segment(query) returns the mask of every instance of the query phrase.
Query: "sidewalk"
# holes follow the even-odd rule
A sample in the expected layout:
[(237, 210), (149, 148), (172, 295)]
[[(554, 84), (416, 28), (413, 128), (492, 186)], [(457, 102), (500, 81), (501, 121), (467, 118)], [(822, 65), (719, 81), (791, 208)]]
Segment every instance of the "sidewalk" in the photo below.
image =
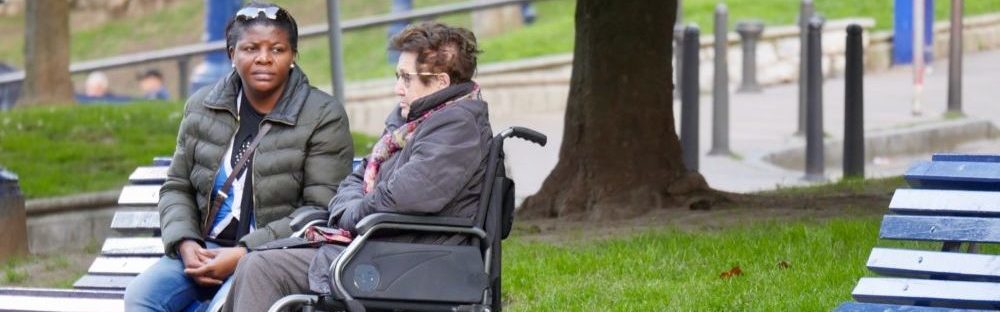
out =
[[(730, 93), (730, 148), (738, 157), (707, 156), (711, 141), (712, 100), (709, 94), (702, 94), (700, 101), (700, 170), (712, 187), (725, 191), (746, 192), (773, 189), (786, 186), (807, 185), (802, 179), (804, 171), (784, 169), (763, 160), (766, 155), (805, 144), (804, 139), (793, 135), (797, 126), (798, 88), (795, 83), (766, 88), (759, 94)], [(897, 67), (887, 71), (866, 75), (864, 85), (865, 99), (865, 134), (888, 129), (897, 129), (944, 120), (944, 112), (947, 107), (947, 58), (939, 58), (932, 64), (933, 72), (926, 74), (922, 116), (911, 115), (913, 71), (911, 67)], [(536, 192), (557, 161), (562, 137), (564, 112), (522, 116), (505, 120), (493, 120), (494, 129), (499, 130), (512, 125), (528, 126), (544, 133), (549, 137), (548, 145), (543, 148), (517, 140), (509, 140), (506, 146), (511, 174), (517, 182), (517, 195), (522, 198)], [(963, 80), (963, 111), (966, 116), (988, 120), (1000, 125), (1000, 102), (997, 95), (1000, 87), (1000, 50), (965, 54)], [(844, 104), (844, 81), (842, 76), (824, 81), (824, 125), (828, 140), (840, 140), (843, 136)], [(929, 159), (930, 153), (901, 157), (883, 158), (876, 164), (866, 163), (866, 176), (873, 177), (900, 175), (914, 160)], [(965, 152), (1000, 153), (1000, 145), (988, 141), (965, 145), (960, 150)], [(826, 174), (830, 182), (840, 178), (840, 165), (827, 167)], [(675, 119), (680, 116), (679, 99), (674, 104)], [(622, 155), (623, 161), (629, 155)]]

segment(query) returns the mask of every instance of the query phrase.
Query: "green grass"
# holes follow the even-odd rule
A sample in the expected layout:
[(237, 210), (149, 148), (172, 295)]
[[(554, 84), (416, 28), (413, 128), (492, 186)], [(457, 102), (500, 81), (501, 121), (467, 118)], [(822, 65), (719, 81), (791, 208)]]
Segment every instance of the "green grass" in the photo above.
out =
[[(505, 244), (504, 281), (505, 297), (512, 311), (589, 311), (593, 310), (632, 311), (814, 311), (829, 310), (850, 298), (851, 290), (859, 277), (866, 275), (865, 263), (871, 248), (875, 244), (879, 225), (877, 217), (848, 219), (836, 219), (822, 223), (769, 221), (715, 232), (686, 232), (667, 228), (596, 242), (577, 242), (551, 243), (514, 239)], [(722, 279), (721, 274), (739, 266), (742, 275)], [(782, 269), (780, 262), (790, 264)]]
[[(177, 102), (146, 102), (120, 106), (96, 105), (31, 108), (24, 108), (0, 113), (0, 164), (19, 175), (22, 192), (29, 198), (63, 195), (93, 191), (100, 191), (118, 188), (126, 182), (128, 176), (137, 166), (150, 164), (154, 156), (171, 155), (176, 143), (176, 133), (182, 114), (182, 104)], [(363, 154), (367, 152), (375, 138), (355, 133), (354, 137), (356, 153)]]
[(29, 276), (27, 271), (19, 267), (22, 264), (26, 262), (17, 256), (12, 258), (8, 259), (4, 265), (3, 277), (0, 284), (14, 284), (23, 282), (28, 279)]
[(868, 179), (843, 179), (831, 183), (809, 186), (796, 186), (790, 187), (784, 186), (780, 186), (775, 190), (756, 193), (765, 196), (800, 196), (807, 197), (812, 195), (833, 194), (860, 194), (883, 193), (890, 192), (897, 188), (905, 188), (907, 185), (903, 177), (899, 176), (893, 176), (895, 177)]

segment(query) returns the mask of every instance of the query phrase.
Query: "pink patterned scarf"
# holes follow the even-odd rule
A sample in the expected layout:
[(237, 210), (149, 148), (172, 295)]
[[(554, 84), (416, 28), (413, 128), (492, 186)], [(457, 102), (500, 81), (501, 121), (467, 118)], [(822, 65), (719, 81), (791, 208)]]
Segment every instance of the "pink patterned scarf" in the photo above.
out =
[(363, 179), (364, 185), (364, 194), (370, 193), (374, 189), (378, 172), (382, 163), (394, 154), (405, 147), (407, 143), (412, 137), (417, 127), (425, 120), (434, 113), (458, 101), (473, 97), (478, 97), (479, 91), (479, 87), (475, 86), (473, 90), (466, 95), (441, 104), (423, 113), (420, 117), (408, 122), (400, 127), (383, 135), (376, 143), (368, 160)]

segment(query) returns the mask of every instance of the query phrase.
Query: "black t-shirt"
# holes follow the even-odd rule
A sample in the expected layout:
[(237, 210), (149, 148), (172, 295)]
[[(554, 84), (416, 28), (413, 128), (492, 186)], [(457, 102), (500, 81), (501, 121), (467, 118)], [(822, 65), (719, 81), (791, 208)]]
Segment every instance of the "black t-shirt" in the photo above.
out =
[(253, 156), (247, 154), (249, 147), (256, 136), (264, 119), (265, 115), (256, 111), (243, 94), (243, 100), (240, 101), (239, 116), (238, 120), (239, 124), (238, 130), (233, 140), (233, 150), (229, 161), (231, 167), (235, 167), (243, 157), (250, 157), (241, 174), (246, 173), (240, 210), (239, 223), (230, 223), (217, 237), (218, 240), (225, 241), (237, 241), (248, 233), (251, 225), (253, 209), (253, 199), (252, 174)]

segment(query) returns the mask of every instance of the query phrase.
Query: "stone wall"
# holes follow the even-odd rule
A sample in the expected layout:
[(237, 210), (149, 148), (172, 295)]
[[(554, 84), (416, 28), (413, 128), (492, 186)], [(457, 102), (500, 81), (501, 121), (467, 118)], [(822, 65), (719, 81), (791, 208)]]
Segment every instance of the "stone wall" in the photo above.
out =
[[(560, 112), (564, 110), (568, 94), (572, 63), (571, 53), (482, 66), (475, 78), (481, 85), (485, 99), (490, 103), (491, 118), (501, 120), (527, 114)], [(864, 28), (865, 67), (868, 72), (885, 70), (891, 66), (891, 51), (892, 35), (890, 31), (870, 31), (876, 25), (871, 18), (851, 18), (829, 21), (824, 25), (823, 42), (823, 74), (828, 77), (842, 75), (845, 64), (844, 55), (847, 25), (855, 22)], [(797, 25), (766, 27), (757, 48), (758, 83), (765, 85), (796, 82), (798, 78), (799, 46), (799, 34)], [(398, 99), (392, 91), (394, 82), (390, 78), (348, 84), (347, 107), (352, 129), (374, 135), (383, 128), (383, 119), (393, 108)], [(966, 18), (964, 24), (965, 52), (1000, 48), (1000, 13)], [(741, 83), (742, 55), (738, 34), (731, 32), (728, 37), (728, 57), (731, 92)], [(708, 37), (700, 41), (700, 89), (704, 92), (711, 92), (713, 39)], [(949, 22), (936, 21), (935, 54), (936, 62), (946, 64)]]

